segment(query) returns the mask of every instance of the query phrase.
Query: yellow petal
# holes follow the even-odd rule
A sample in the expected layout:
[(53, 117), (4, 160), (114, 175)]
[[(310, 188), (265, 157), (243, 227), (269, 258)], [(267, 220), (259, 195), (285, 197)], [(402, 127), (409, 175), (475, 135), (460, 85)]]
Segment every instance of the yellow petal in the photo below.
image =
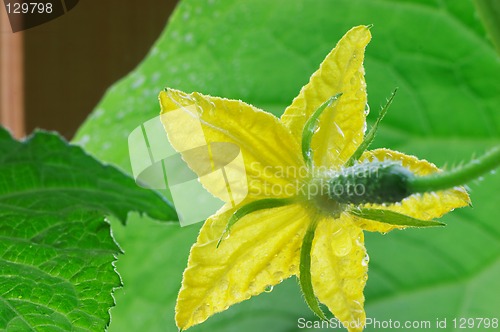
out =
[(343, 93), (339, 100), (324, 111), (320, 118), (319, 130), (314, 135), (311, 146), (314, 152), (313, 160), (317, 166), (335, 167), (345, 163), (361, 143), (366, 125), (365, 118), (365, 108), (367, 100), (363, 63), (365, 47), (372, 37), (367, 26), (357, 26), (347, 32), (325, 59), (318, 70), (312, 75), (308, 84), (304, 86), (293, 102), (285, 111), (281, 120), (296, 138), (300, 139), (305, 122), (317, 108), (331, 97), (339, 93)]
[[(470, 204), (470, 199), (464, 187), (454, 187), (456, 188), (446, 190), (421, 194), (416, 194), (406, 198), (400, 203), (384, 206), (375, 204), (367, 205), (367, 207), (390, 210), (410, 216), (418, 219), (427, 220), (438, 218), (451, 211), (456, 208), (463, 207)], [(414, 174), (422, 176), (437, 172), (439, 168), (433, 164), (425, 160), (419, 160), (418, 158), (387, 149), (377, 149), (372, 151), (368, 151), (364, 153), (360, 160), (372, 160), (376, 158), (379, 160), (391, 160), (402, 161), (403, 166), (411, 170)], [(376, 231), (384, 233), (396, 228), (405, 228), (352, 216), (358, 226), (369, 231)]]
[[(226, 202), (234, 200), (238, 203), (248, 196), (255, 199), (267, 197), (290, 197), (296, 193), (297, 171), (304, 167), (298, 143), (276, 117), (240, 101), (207, 96), (197, 93), (188, 94), (171, 89), (160, 93), (159, 97), (162, 110), (161, 120), (166, 130), (171, 144), (182, 156), (184, 160), (197, 175), (205, 188), (215, 196)], [(228, 197), (228, 191), (232, 196)]]
[(301, 205), (289, 205), (289, 206), (253, 212), (239, 220), (231, 229), (229, 237), (223, 240), (218, 249), (216, 245), (233, 210), (209, 218), (202, 228), (196, 242), (191, 249), (188, 265), (184, 273), (182, 285), (176, 304), (176, 323), (179, 328), (185, 329), (202, 322), (215, 313), (225, 310), (231, 305), (240, 302), (263, 292), (267, 287), (276, 285), (287, 278), (298, 273), (300, 245), (309, 221), (309, 216)]
[(324, 218), (318, 225), (313, 243), (312, 251), (311, 272), (314, 291), (320, 302), (324, 303), (335, 316), (339, 320), (349, 327), (349, 331), (361, 331), (365, 321), (364, 300), (363, 290), (367, 281), (368, 258), (364, 244), (364, 236), (362, 230), (354, 225), (351, 221), (351, 217), (344, 212), (338, 219)]

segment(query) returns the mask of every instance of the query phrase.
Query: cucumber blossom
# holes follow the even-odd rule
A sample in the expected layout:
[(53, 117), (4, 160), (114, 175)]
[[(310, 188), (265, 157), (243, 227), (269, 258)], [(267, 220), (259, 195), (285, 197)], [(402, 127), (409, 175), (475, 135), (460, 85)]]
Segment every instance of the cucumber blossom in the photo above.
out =
[(413, 173), (399, 163), (392, 161), (376, 161), (372, 162), (360, 163), (344, 169), (328, 180), (328, 194), (329, 198), (340, 203), (351, 204), (364, 204), (369, 203), (378, 204), (399, 202), (412, 194), (409, 183), (414, 176)]

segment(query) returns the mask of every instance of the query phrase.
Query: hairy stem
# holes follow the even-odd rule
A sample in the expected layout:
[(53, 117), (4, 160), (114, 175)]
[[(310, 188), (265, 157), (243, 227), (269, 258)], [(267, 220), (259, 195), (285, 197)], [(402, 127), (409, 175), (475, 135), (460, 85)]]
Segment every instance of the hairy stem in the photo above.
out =
[(413, 193), (419, 193), (442, 190), (465, 184), (470, 181), (477, 178), (486, 173), (493, 170), (500, 165), (500, 147), (496, 147), (479, 158), (473, 160), (461, 167), (445, 172), (435, 173), (429, 176), (415, 177), (408, 179), (409, 190)]

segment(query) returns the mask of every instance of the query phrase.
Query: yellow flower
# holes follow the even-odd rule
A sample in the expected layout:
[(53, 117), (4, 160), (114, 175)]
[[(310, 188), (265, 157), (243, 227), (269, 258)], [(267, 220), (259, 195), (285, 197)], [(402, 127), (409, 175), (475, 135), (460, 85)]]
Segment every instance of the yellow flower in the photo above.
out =
[[(321, 179), (340, 173), (363, 141), (366, 124), (365, 106), (367, 101), (363, 62), (365, 48), (372, 37), (367, 26), (358, 26), (349, 31), (329, 54), (280, 119), (241, 101), (212, 97), (196, 93), (188, 94), (169, 88), (159, 94), (163, 121), (171, 143), (187, 163), (200, 177), (200, 181), (208, 191), (227, 202), (222, 209), (206, 220), (191, 251), (177, 300), (175, 320), (179, 328), (185, 329), (202, 322), (212, 315), (262, 292), (289, 277), (301, 274), (301, 284), (309, 305), (318, 314), (314, 296), (352, 331), (360, 331), (365, 320), (363, 289), (367, 280), (368, 258), (364, 244), (363, 230), (385, 232), (409, 225), (365, 219), (354, 204), (342, 204), (317, 191), (314, 185)], [(455, 208), (467, 205), (470, 199), (462, 187), (435, 192), (411, 195), (396, 204), (361, 204), (366, 208), (394, 212), (424, 221), (439, 217)], [(363, 152), (358, 161), (395, 160), (417, 176), (437, 172), (438, 168), (427, 161), (386, 149)], [(238, 147), (244, 168), (233, 167), (226, 172), (222, 181), (220, 173), (216, 176), (202, 176), (218, 169), (214, 162), (214, 152), (209, 149), (219, 143), (229, 143)], [(205, 157), (182, 152), (203, 145), (209, 146)], [(227, 188), (227, 183), (239, 179), (242, 190)], [(303, 144), (306, 136), (311, 140), (305, 151)], [(315, 295), (308, 294), (308, 283)], [(305, 129), (309, 128), (312, 133), (304, 136)], [(309, 240), (310, 252), (304, 249)], [(193, 134), (200, 130), (203, 135)]]

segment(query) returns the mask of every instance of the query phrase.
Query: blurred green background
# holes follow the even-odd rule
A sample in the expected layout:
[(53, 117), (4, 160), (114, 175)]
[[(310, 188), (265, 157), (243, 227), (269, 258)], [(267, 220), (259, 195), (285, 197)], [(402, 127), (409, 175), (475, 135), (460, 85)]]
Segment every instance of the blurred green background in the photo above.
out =
[[(126, 77), (112, 86), (76, 135), (74, 141), (99, 158), (130, 172), (127, 139), (130, 132), (142, 123), (158, 115), (157, 94), (166, 86), (187, 91), (243, 100), (278, 115), (282, 113), (343, 34), (354, 25), (373, 24), (373, 38), (367, 49), (365, 65), (369, 101), (372, 111), (368, 119), (370, 124), (393, 89), (399, 87), (398, 95), (380, 128), (373, 147), (385, 147), (411, 154), (448, 168), (500, 142), (500, 61), (482, 26), (471, 0), (298, 0), (290, 1), (182, 0), (174, 11), (166, 28), (142, 63)], [(447, 214), (442, 220), (448, 224), (447, 228), (395, 231), (386, 235), (367, 234), (366, 244), (370, 257), (369, 280), (365, 291), (367, 316), (380, 321), (429, 321), (436, 331), (436, 320), (447, 320), (447, 326), (439, 331), (454, 331), (453, 318), (500, 318), (500, 221), (498, 215), (500, 176), (487, 175), (484, 180), (469, 184), (473, 208), (466, 208)], [(183, 228), (175, 224), (164, 224), (132, 214), (126, 227), (112, 221), (114, 236), (125, 251), (116, 264), (126, 286), (116, 291), (116, 307), (111, 310), (112, 320), (109, 331), (175, 331), (174, 305), (190, 248), (202, 223)], [(295, 279), (290, 279), (274, 289), (215, 316), (189, 331), (299, 331), (298, 318), (315, 319), (304, 303)], [(367, 331), (383, 330), (368, 326)]]

